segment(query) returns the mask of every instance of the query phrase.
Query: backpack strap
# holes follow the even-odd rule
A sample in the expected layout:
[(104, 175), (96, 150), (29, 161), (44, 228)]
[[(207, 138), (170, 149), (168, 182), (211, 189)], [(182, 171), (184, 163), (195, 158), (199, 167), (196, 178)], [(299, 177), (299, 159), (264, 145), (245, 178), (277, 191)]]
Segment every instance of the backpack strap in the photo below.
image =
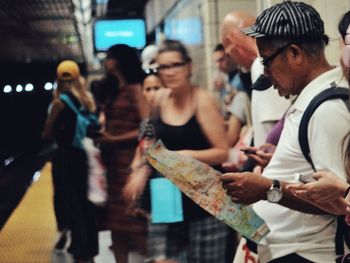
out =
[[(350, 236), (349, 238), (350, 232), (350, 228), (345, 222), (345, 216), (343, 215), (339, 216), (337, 216), (337, 225), (335, 243), (336, 255), (341, 259), (343, 259), (342, 258), (344, 254), (344, 243), (349, 249), (350, 247)], [(341, 260), (339, 262), (343, 262)]]
[[(308, 125), (312, 115), (319, 106), (325, 101), (333, 99), (342, 99), (350, 113), (349, 89), (337, 87), (335, 83), (332, 83), (330, 88), (323, 91), (316, 96), (312, 100), (306, 109), (302, 117), (299, 128), (299, 143), (303, 154), (305, 158), (310, 164), (315, 172), (316, 171), (315, 167), (311, 158), (308, 140)], [(337, 225), (335, 241), (335, 248), (337, 257), (336, 262), (338, 263), (342, 262), (342, 258), (344, 254), (344, 242), (350, 248), (349, 230), (349, 226), (345, 225), (344, 216), (337, 216)]]
[(75, 114), (80, 115), (81, 115), (81, 111), (79, 110), (78, 109), (75, 105), (70, 97), (66, 94), (60, 94), (59, 98), (70, 108), (72, 109)]
[(310, 155), (310, 151), (308, 139), (308, 125), (311, 118), (316, 109), (325, 101), (333, 99), (342, 99), (346, 105), (349, 111), (350, 111), (349, 93), (349, 89), (346, 88), (336, 87), (334, 82), (331, 87), (323, 91), (313, 98), (308, 106), (305, 111), (302, 117), (299, 128), (299, 135), (298, 133), (299, 142), (302, 152), (305, 158), (311, 165), (315, 172), (316, 170)]

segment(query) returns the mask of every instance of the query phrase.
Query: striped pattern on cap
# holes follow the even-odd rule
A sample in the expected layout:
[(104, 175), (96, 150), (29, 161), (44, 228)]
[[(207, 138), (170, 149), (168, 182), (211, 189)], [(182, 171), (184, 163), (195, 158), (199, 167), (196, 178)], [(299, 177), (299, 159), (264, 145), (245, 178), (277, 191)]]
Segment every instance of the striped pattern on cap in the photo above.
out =
[(257, 18), (255, 24), (248, 28), (242, 29), (243, 33), (249, 36), (256, 37), (268, 37), (289, 40), (304, 40), (321, 39), (324, 35), (324, 24), (318, 12), (311, 6), (301, 2), (284, 1), (284, 2), (275, 5), (263, 11)]

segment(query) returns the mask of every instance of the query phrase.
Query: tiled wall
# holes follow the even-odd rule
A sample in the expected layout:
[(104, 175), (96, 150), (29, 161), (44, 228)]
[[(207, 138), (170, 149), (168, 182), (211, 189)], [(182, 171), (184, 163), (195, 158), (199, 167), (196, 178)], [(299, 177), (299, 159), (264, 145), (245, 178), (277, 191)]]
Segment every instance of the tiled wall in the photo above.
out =
[[(212, 80), (214, 69), (212, 58), (213, 49), (220, 40), (220, 25), (225, 15), (231, 11), (236, 10), (243, 10), (255, 15), (259, 13), (264, 9), (283, 0), (178, 0), (176, 5), (168, 14), (166, 19), (186, 18), (192, 16), (199, 16), (202, 22), (202, 30), (203, 40), (200, 45), (188, 46), (188, 48), (194, 61), (194, 70), (193, 79), (194, 83), (201, 85), (203, 88), (212, 89)], [(321, 16), (325, 22), (325, 29), (331, 40), (329, 45), (326, 50), (327, 57), (332, 64), (338, 64), (339, 58), (339, 35), (337, 31), (337, 25), (340, 19), (341, 15), (350, 9), (350, 0), (304, 0), (304, 2), (312, 5), (320, 12)]]

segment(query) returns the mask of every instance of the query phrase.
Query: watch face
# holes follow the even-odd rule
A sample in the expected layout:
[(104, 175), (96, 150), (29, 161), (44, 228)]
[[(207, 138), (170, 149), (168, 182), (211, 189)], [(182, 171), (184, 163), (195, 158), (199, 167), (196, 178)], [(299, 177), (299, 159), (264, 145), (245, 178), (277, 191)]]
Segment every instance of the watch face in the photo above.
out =
[(282, 193), (280, 189), (281, 188), (273, 188), (269, 190), (267, 194), (267, 199), (269, 202), (276, 203), (280, 201), (282, 197)]

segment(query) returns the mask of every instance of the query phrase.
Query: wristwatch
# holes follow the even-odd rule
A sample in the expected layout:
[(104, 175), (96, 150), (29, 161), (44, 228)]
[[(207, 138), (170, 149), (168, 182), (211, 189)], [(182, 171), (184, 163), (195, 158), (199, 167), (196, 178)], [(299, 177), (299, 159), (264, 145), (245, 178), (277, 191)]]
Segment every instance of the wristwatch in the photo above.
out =
[(273, 203), (278, 203), (282, 198), (282, 188), (281, 183), (277, 180), (273, 180), (272, 183), (271, 187), (269, 189), (266, 194), (267, 194), (267, 201)]

